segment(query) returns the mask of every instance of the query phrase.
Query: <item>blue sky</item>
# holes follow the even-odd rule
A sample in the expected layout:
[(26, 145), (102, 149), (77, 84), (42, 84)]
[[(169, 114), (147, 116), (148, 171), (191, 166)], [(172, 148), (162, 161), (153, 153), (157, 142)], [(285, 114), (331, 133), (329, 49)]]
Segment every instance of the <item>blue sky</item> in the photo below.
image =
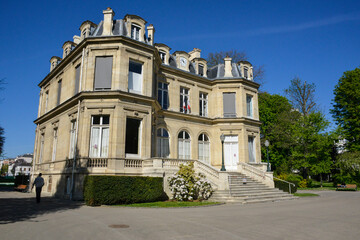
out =
[(0, 92), (0, 124), (5, 130), (5, 156), (12, 157), (33, 151), (35, 128), (34, 121), (37, 115), (40, 88), (36, 85), (49, 73), (49, 61), (52, 56), (62, 56), (62, 46), (65, 41), (72, 40), (73, 35), (79, 35), (79, 27), (83, 21), (90, 20), (97, 24), (103, 19), (102, 10), (110, 7), (114, 9), (116, 19), (123, 18), (127, 13), (139, 15), (155, 26), (155, 42), (164, 43), (174, 50), (190, 51), (195, 47), (201, 49), (204, 59), (211, 52), (231, 50), (245, 51), (254, 65), (264, 65), (266, 72), (263, 90), (272, 93), (282, 94), (289, 85), (290, 80), (296, 76), (302, 79), (316, 84), (316, 98), (320, 108), (331, 121), (330, 111), (334, 88), (344, 71), (352, 70), (359, 66), (360, 46), (360, 1), (314, 1), (242, 1), (116, 1), (90, 1), (4, 1), (0, 2), (0, 20), (2, 24), (0, 38), (1, 53), (0, 64), (0, 78), (4, 78), (7, 83), (4, 90)]

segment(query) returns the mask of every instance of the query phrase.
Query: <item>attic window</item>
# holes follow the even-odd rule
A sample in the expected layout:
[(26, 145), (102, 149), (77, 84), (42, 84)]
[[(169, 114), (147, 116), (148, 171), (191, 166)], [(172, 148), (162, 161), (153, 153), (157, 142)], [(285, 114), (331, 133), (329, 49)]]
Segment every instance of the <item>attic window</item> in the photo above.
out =
[(244, 67), (244, 78), (247, 79), (248, 79), (248, 68), (246, 67)]
[(200, 64), (198, 66), (198, 74), (201, 76), (205, 75), (204, 74), (204, 65)]
[(131, 38), (136, 40), (139, 41), (140, 31), (141, 27), (137, 25), (133, 24), (131, 26)]
[(159, 51), (159, 54), (163, 64), (164, 62), (165, 64), (166, 54), (166, 53), (162, 51)]

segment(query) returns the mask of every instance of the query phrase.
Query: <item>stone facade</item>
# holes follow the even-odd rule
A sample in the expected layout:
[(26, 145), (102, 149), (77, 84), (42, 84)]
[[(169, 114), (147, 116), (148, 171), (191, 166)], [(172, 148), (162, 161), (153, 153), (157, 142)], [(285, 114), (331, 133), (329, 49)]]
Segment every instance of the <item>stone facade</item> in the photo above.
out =
[(82, 179), (87, 174), (110, 174), (163, 176), (171, 172), (163, 170), (164, 166), (177, 167), (179, 163), (194, 160), (214, 172), (221, 168), (222, 156), (222, 144), (219, 136), (224, 133), (225, 165), (228, 170), (241, 171), (239, 163), (250, 165), (255, 169), (264, 170), (261, 163), (258, 103), (258, 84), (252, 80), (252, 65), (248, 62), (231, 63), (231, 58), (226, 58), (224, 63), (210, 68), (201, 56), (201, 50), (196, 48), (192, 52), (177, 51), (171, 54), (170, 48), (164, 44), (154, 43), (155, 28), (151, 24), (146, 28), (147, 22), (139, 16), (127, 15), (122, 20), (114, 20), (114, 11), (109, 8), (103, 11), (105, 19), (97, 25), (89, 21), (82, 22), (80, 36), (74, 36), (74, 42), (68, 41), (63, 44), (63, 58), (55, 56), (51, 58), (50, 73), (39, 83), (40, 95), (34, 152), (34, 173), (42, 172), (49, 192), (61, 196), (74, 193), (74, 197), (82, 198)]

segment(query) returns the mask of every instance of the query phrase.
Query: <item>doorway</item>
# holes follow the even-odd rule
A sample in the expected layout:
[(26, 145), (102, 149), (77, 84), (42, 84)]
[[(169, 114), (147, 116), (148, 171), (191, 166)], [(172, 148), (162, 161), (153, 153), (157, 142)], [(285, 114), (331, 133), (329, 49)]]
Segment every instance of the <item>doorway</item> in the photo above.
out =
[(126, 133), (125, 148), (125, 152), (126, 156), (135, 157), (140, 155), (140, 130), (141, 120), (138, 119), (128, 118), (126, 120)]
[(226, 170), (233, 171), (237, 170), (237, 164), (239, 160), (238, 153), (238, 136), (234, 136), (228, 135), (229, 136), (225, 136), (224, 145), (224, 150), (225, 166)]

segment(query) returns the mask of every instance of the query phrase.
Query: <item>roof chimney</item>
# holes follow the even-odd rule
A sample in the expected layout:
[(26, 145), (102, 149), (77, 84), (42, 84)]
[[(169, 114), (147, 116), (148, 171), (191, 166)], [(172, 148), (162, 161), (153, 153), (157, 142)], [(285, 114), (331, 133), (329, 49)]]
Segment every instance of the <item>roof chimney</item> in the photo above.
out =
[(105, 10), (103, 10), (104, 18), (103, 26), (103, 30), (102, 35), (112, 35), (113, 21), (113, 17), (115, 14), (113, 10), (109, 7)]
[(225, 72), (224, 77), (233, 77), (232, 72), (232, 58), (231, 58), (227, 56), (228, 57), (224, 58), (225, 68), (224, 66), (225, 70), (224, 68)]
[(194, 48), (190, 53), (189, 51), (190, 56), (189, 60), (191, 61), (192, 60), (195, 58), (200, 58), (201, 56), (201, 50), (198, 48)]
[(149, 24), (148, 28), (147, 26), (148, 36), (148, 40), (151, 45), (155, 44), (154, 43), (154, 37), (155, 29), (153, 25), (151, 24)]

